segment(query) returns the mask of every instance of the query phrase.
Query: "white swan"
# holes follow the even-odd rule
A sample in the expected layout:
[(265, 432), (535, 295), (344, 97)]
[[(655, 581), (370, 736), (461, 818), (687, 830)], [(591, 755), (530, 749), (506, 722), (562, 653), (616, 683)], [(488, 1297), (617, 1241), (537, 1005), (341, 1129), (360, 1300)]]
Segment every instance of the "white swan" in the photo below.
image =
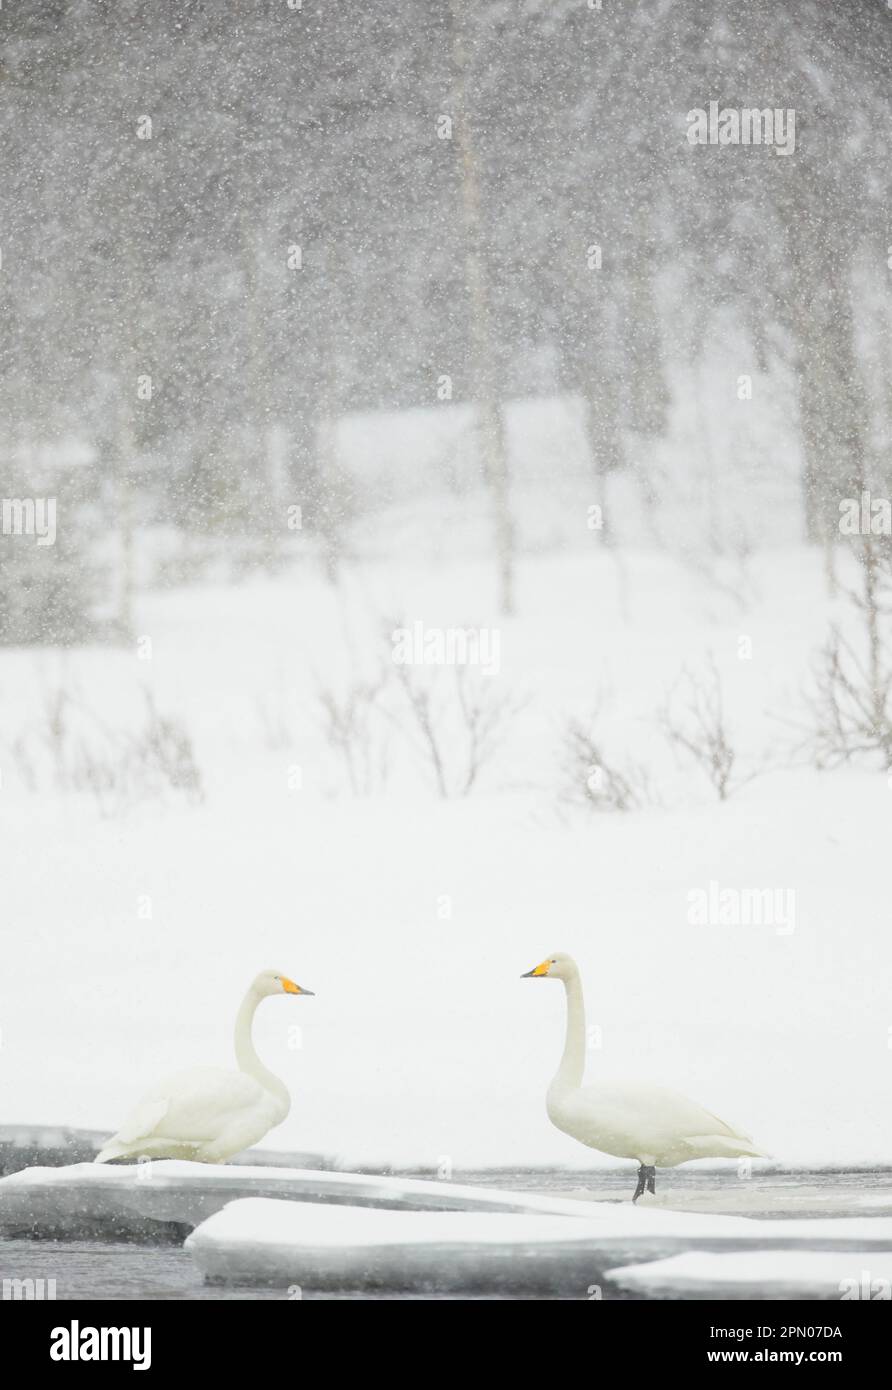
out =
[(567, 1034), (562, 1060), (547, 1092), (546, 1105), (549, 1118), (557, 1128), (590, 1147), (615, 1156), (636, 1159), (640, 1166), (633, 1203), (646, 1191), (655, 1192), (655, 1166), (672, 1167), (692, 1159), (708, 1157), (768, 1156), (753, 1145), (753, 1141), (686, 1097), (648, 1082), (603, 1082), (583, 1087), (586, 1041), (584, 1004), (580, 974), (574, 959), (565, 953), (555, 953), (521, 978), (558, 978), (564, 983), (567, 1000)]
[(282, 974), (267, 970), (255, 978), (240, 1007), (235, 1024), (235, 1050), (239, 1071), (199, 1067), (174, 1074), (147, 1092), (119, 1129), (98, 1154), (94, 1162), (102, 1163), (124, 1158), (178, 1158), (218, 1164), (256, 1142), (285, 1119), (291, 1106), (287, 1086), (264, 1067), (254, 1048), (251, 1035), (253, 1017), (262, 998), (277, 994), (310, 995), (314, 992), (302, 988)]

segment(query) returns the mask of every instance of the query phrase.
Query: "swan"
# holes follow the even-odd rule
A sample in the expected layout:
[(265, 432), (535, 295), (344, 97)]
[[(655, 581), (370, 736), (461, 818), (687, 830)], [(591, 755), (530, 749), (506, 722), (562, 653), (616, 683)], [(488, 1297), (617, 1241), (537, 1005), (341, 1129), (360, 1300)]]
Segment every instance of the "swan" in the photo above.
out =
[(285, 1120), (291, 1106), (287, 1086), (264, 1067), (254, 1048), (251, 1035), (254, 1013), (263, 998), (277, 994), (312, 995), (313, 991), (300, 987), (285, 975), (269, 970), (256, 976), (240, 1006), (235, 1025), (235, 1052), (239, 1070), (196, 1068), (173, 1074), (146, 1093), (115, 1135), (106, 1143), (94, 1161), (100, 1163), (138, 1157), (190, 1159), (207, 1163), (221, 1163), (262, 1138), (267, 1132)]
[(640, 1168), (633, 1203), (647, 1191), (655, 1193), (655, 1167), (672, 1167), (689, 1160), (707, 1157), (769, 1156), (755, 1147), (750, 1137), (727, 1124), (696, 1103), (675, 1092), (647, 1082), (603, 1082), (583, 1087), (585, 1059), (585, 1013), (579, 968), (571, 956), (557, 952), (520, 978), (554, 978), (563, 981), (567, 1000), (567, 1030), (563, 1057), (546, 1095), (546, 1111), (553, 1125), (582, 1143), (610, 1155), (636, 1159)]

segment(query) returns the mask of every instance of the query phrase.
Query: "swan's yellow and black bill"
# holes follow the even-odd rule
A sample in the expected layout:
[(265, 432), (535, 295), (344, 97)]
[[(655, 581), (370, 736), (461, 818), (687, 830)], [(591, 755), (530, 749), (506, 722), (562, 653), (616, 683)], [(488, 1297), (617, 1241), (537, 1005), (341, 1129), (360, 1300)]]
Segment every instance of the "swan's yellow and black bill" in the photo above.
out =
[(294, 994), (301, 994), (313, 996), (314, 992), (298, 985), (294, 982), (286, 977), (282, 977), (281, 982), (283, 990), (287, 993)]
[(546, 960), (538, 965), (530, 971), (523, 974), (520, 978), (526, 978), (547, 976), (549, 972), (550, 961)]

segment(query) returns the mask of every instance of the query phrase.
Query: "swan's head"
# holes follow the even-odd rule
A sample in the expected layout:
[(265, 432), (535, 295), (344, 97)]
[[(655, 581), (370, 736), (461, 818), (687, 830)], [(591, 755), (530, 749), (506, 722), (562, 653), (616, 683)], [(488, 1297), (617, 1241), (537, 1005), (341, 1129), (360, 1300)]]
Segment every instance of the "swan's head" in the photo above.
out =
[(270, 970), (263, 972), (255, 978), (253, 987), (256, 993), (264, 997), (277, 994), (304, 995), (313, 995), (313, 991), (300, 986), (287, 976), (279, 972)]
[(521, 978), (555, 978), (567, 981), (578, 969), (572, 957), (565, 953), (555, 952), (531, 970), (525, 973)]

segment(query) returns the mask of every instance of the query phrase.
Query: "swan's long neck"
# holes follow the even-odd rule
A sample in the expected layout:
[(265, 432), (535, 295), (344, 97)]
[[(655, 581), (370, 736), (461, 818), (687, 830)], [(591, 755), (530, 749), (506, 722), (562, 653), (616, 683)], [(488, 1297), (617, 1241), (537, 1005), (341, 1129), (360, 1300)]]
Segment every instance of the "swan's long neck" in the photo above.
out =
[(252, 987), (245, 996), (237, 1016), (235, 1028), (235, 1051), (239, 1069), (254, 1079), (269, 1093), (284, 1106), (283, 1118), (290, 1108), (290, 1096), (286, 1085), (264, 1066), (255, 1049), (252, 1038), (252, 1026), (255, 1013), (262, 996)]
[(567, 1024), (565, 1045), (561, 1061), (550, 1088), (555, 1093), (579, 1088), (583, 1080), (585, 1064), (585, 1012), (581, 979), (577, 969), (564, 981), (567, 1001)]

